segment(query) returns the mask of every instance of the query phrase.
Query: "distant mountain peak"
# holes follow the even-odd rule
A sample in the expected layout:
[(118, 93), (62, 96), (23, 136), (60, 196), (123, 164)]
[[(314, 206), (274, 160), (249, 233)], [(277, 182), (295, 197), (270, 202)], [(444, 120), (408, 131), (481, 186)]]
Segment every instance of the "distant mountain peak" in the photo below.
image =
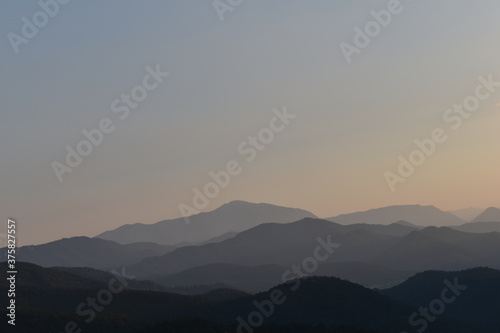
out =
[(339, 215), (328, 219), (330, 221), (342, 224), (353, 224), (357, 223), (376, 224), (386, 225), (395, 223), (402, 220), (418, 226), (425, 226), (436, 225), (440, 226), (455, 225), (460, 225), (466, 222), (449, 212), (445, 212), (432, 205), (422, 205), (416, 204), (414, 205), (396, 205), (372, 209), (365, 211)]
[(500, 209), (495, 207), (489, 207), (480, 214), (472, 221), (473, 223), (478, 222), (500, 222)]
[(161, 221), (150, 225), (139, 224), (131, 225), (125, 225), (113, 230), (105, 232), (96, 237), (111, 240), (123, 244), (127, 244), (140, 241), (151, 242), (166, 245), (172, 245), (184, 242), (192, 244), (201, 243), (211, 239), (215, 239), (226, 234), (244, 231), (265, 223), (291, 223), (307, 217), (317, 218), (314, 214), (304, 210), (279, 206), (265, 203), (252, 203), (240, 200), (236, 200), (227, 203), (209, 212), (205, 212), (191, 216), (188, 220), (181, 218)]

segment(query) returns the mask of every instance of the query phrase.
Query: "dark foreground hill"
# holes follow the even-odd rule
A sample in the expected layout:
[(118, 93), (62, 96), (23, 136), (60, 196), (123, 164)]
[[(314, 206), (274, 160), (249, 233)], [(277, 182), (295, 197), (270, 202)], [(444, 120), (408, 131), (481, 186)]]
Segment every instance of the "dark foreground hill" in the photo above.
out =
[[(483, 326), (500, 333), (500, 271), (487, 268), (478, 268), (458, 272), (450, 272), (430, 271), (418, 274), (409, 279), (400, 285), (387, 290), (382, 291), (381, 293), (397, 300), (415, 307), (427, 305), (432, 301), (437, 299), (441, 299), (442, 295), (446, 297), (455, 300), (446, 306), (445, 314), (451, 318), (473, 325), (479, 323)], [(442, 293), (447, 287), (450, 291)], [(450, 289), (459, 289), (456, 293)], [(449, 287), (450, 283), (454, 288)]]
[[(109, 282), (95, 284), (70, 273), (28, 265), (20, 264), (17, 270), (27, 272), (43, 272), (46, 280), (59, 281), (47, 287), (39, 287), (34, 282), (16, 289), (16, 302), (21, 305), (18, 318), (20, 325), (16, 332), (49, 331), (62, 333), (69, 320), (84, 332), (211, 332), (236, 332), (239, 325), (241, 332), (259, 332), (256, 328), (265, 325), (261, 332), (282, 332), (287, 328), (289, 332), (391, 332), (398, 333), (408, 327), (408, 318), (415, 308), (363, 287), (337, 278), (315, 277), (292, 281), (273, 288), (266, 292), (251, 296), (230, 291), (220, 291), (198, 296), (184, 296), (171, 293), (128, 289), (110, 293), (111, 288)], [(487, 332), (479, 326), (464, 324), (443, 315), (428, 328), (429, 333), (446, 333)], [(8, 287), (5, 276), (1, 275), (0, 292), (4, 293)], [(66, 280), (79, 281), (76, 288), (70, 288)], [(341, 327), (345, 328), (327, 331), (326, 327)], [(116, 291), (119, 284), (115, 283), (112, 289)], [(468, 310), (476, 311), (472, 303)], [(196, 317), (208, 323), (196, 321)], [(66, 287), (57, 287), (60, 282)], [(268, 325), (278, 325), (283, 327), (279, 328)]]
[[(89, 325), (83, 327), (81, 332), (102, 333), (230, 333), (237, 332), (237, 325), (224, 324), (200, 319), (183, 319), (168, 321), (156, 324), (147, 325), (124, 316), (104, 315), (100, 315)], [(3, 321), (0, 322), (0, 330), (3, 332), (30, 333), (37, 332), (64, 333), (68, 332), (64, 328), (65, 324), (78, 321), (77, 315), (71, 315), (39, 311), (29, 311), (21, 310), (19, 313), (19, 320), (14, 328)], [(328, 327), (324, 325), (320, 325), (315, 327), (306, 325), (296, 324), (290, 324), (286, 325), (264, 325), (258, 329), (254, 330), (255, 333), (384, 333), (379, 331), (375, 331), (346, 326), (336, 327)], [(4, 316), (1, 310), (0, 315)]]

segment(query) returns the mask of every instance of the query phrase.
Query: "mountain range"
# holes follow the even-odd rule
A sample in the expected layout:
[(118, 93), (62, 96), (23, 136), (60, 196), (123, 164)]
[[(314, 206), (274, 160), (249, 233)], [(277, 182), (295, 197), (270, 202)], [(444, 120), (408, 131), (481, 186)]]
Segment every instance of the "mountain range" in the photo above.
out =
[(313, 214), (300, 209), (288, 208), (267, 204), (256, 204), (240, 201), (234, 201), (220, 207), (212, 212), (197, 214), (186, 219), (182, 218), (162, 221), (151, 225), (139, 224), (125, 225), (113, 230), (102, 233), (95, 237), (114, 241), (121, 244), (140, 242), (152, 242), (164, 245), (175, 245), (182, 242), (191, 243), (201, 243), (214, 238), (229, 235), (246, 230), (264, 223), (290, 223), (308, 217), (317, 217)]
[(392, 206), (374, 209), (366, 211), (344, 214), (329, 218), (327, 220), (341, 224), (352, 224), (356, 223), (377, 224), (390, 224), (402, 220), (406, 221), (419, 226), (442, 226), (459, 225), (466, 222), (450, 212), (445, 212), (433, 206), (409, 205), (402, 205), (400, 206)]
[[(162, 275), (176, 273), (197, 266), (219, 263), (251, 265), (262, 265), (269, 264), (290, 265), (301, 261), (305, 258), (312, 256), (320, 238), (325, 242), (330, 241), (341, 245), (326, 262), (357, 261), (365, 261), (371, 258), (374, 254), (388, 248), (397, 242), (398, 237), (385, 233), (386, 228), (382, 226), (380, 233), (365, 230), (361, 228), (353, 230), (347, 227), (324, 220), (308, 218), (299, 221), (286, 224), (277, 224), (273, 223), (263, 224), (249, 230), (240, 233), (234, 237), (219, 243), (214, 243), (201, 246), (189, 246), (180, 248), (161, 256), (145, 258), (139, 263), (130, 267), (131, 272), (137, 276), (153, 278)], [(395, 224), (394, 228), (398, 229), (407, 227)]]
[[(410, 318), (421, 306), (428, 304), (441, 295), (444, 281), (459, 281), (467, 286), (467, 291), (427, 328), (427, 332), (454, 333), (467, 332), (496, 333), (500, 327), (496, 318), (499, 308), (500, 268), (500, 225), (497, 208), (489, 208), (469, 222), (431, 206), (393, 206), (321, 220), (307, 211), (264, 204), (256, 204), (234, 201), (211, 212), (199, 214), (190, 218), (166, 221), (151, 225), (127, 225), (92, 238), (74, 237), (35, 246), (17, 248), (18, 274), (16, 297), (19, 301), (19, 321), (59, 333), (70, 319), (83, 329), (95, 332), (149, 333), (156, 332), (236, 331), (248, 333), (254, 330), (249, 326), (259, 310), (263, 316), (259, 332), (357, 332), (369, 333), (413, 331)], [(106, 289), (119, 272), (126, 272), (126, 286), (95, 319), (90, 329), (75, 309), (79, 304)], [(7, 248), (0, 250), (0, 292), (7, 292), (6, 270)], [(272, 304), (268, 301), (277, 297), (276, 289), (285, 301)], [(31, 328), (20, 325), (19, 332), (32, 332)]]
[[(131, 272), (139, 278), (152, 280), (166, 288), (190, 288), (194, 290), (210, 290), (218, 286), (226, 286), (250, 292), (262, 291), (281, 281), (281, 276), (287, 267), (309, 257), (318, 245), (318, 237), (341, 245), (312, 275), (326, 275), (344, 278), (370, 288), (391, 286), (420, 271), (431, 269), (453, 270), (471, 268), (472, 264), (500, 268), (499, 234), (490, 232), (500, 231), (500, 222), (477, 222), (439, 228), (418, 226), (401, 218), (408, 218), (418, 210), (427, 213), (449, 217), (449, 213), (442, 212), (431, 206), (394, 206), (372, 211), (374, 217), (370, 221), (377, 221), (383, 211), (398, 221), (391, 224), (378, 224), (357, 223), (344, 225), (316, 218), (305, 218), (298, 221), (284, 222), (296, 215), (310, 215), (305, 211), (263, 204), (252, 204), (235, 201), (202, 216), (207, 226), (216, 226), (220, 217), (226, 225), (228, 215), (248, 213), (246, 220), (257, 218), (256, 226), (240, 232), (227, 232), (194, 245), (189, 245), (185, 239), (178, 239), (178, 247), (148, 242), (125, 244), (99, 238), (75, 237), (36, 246), (28, 246), (18, 249), (19, 260), (47, 267), (86, 267), (106, 270), (128, 266)], [(0, 249), (0, 260), (6, 260), (6, 249)], [(281, 221), (280, 223), (260, 223), (273, 219)], [(493, 209), (489, 209), (484, 216), (492, 216)], [(370, 212), (362, 212), (361, 216), (367, 217)], [(401, 215), (395, 215), (402, 210), (407, 212)]]
[[(41, 245), (33, 246), (24, 246), (17, 249), (17, 260), (32, 263), (47, 267), (56, 266), (79, 267), (88, 267), (104, 269), (133, 264), (146, 257), (161, 255), (172, 251), (175, 247), (143, 242), (123, 245), (115, 242), (97, 238), (79, 237), (73, 237), (60, 240)], [(0, 251), (0, 261), (7, 261), (7, 249), (3, 247)]]
[[(200, 246), (190, 246), (177, 249), (162, 256), (146, 258), (129, 268), (137, 276), (157, 281), (163, 277), (184, 271), (192, 268), (214, 264), (237, 264), (249, 266), (268, 265), (274, 264), (287, 266), (297, 263), (310, 256), (318, 245), (318, 237), (340, 245), (329, 258), (321, 264), (359, 262), (396, 271), (416, 272), (429, 269), (453, 270), (470, 268), (471, 264), (487, 266), (500, 269), (500, 233), (475, 234), (462, 232), (448, 228), (427, 227), (421, 230), (410, 230), (404, 235), (396, 236), (384, 226), (378, 226), (378, 230), (371, 225), (360, 225), (355, 229), (319, 219), (304, 219), (304, 220), (284, 225), (272, 224), (265, 224), (241, 233), (231, 239), (222, 242)], [(397, 280), (395, 276), (388, 279), (385, 283)], [(399, 229), (401, 225), (393, 223), (392, 228)]]

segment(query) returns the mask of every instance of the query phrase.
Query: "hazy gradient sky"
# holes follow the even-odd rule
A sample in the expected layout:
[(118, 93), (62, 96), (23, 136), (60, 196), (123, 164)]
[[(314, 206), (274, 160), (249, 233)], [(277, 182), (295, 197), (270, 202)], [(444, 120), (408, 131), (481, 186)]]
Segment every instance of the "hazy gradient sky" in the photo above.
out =
[[(404, 10), (348, 65), (338, 45), (342, 42), (353, 43), (355, 27), (371, 21), (370, 11), (386, 8), (388, 1), (276, 0), (245, 0), (221, 22), (210, 0), (176, 1), (87, 0), (70, 2), (15, 55), (7, 36), (9, 32), (21, 33), (22, 16), (30, 17), (40, 9), (35, 1), (4, 1), (0, 3), (1, 38), (0, 51), (0, 129), (1, 179), (0, 202), (1, 219), (17, 218), (20, 244), (37, 244), (73, 235), (93, 235), (129, 223), (151, 223), (180, 216), (179, 203), (191, 203), (194, 187), (201, 187), (210, 180), (208, 172), (223, 169), (230, 159), (242, 161), (243, 171), (205, 210), (212, 210), (224, 203), (236, 199), (304, 208), (322, 217), (394, 204), (432, 204), (446, 210), (474, 207), (499, 206), (500, 90), (486, 102), (455, 132), (443, 120), (444, 111), (473, 93), (479, 76), (493, 75), (500, 82), (499, 1), (489, 0), (402, 1)], [(450, 138), (393, 193), (384, 179), (384, 171), (396, 171), (399, 155), (407, 156), (415, 147), (413, 140), (427, 138), (435, 127), (445, 127)], [(73, 147), (84, 138), (80, 131), (94, 129), (102, 118), (112, 118), (117, 128), (60, 184), (51, 167), (53, 161), (64, 162), (66, 145)], [(159, 65), (171, 75), (126, 119), (120, 122), (110, 108), (111, 102), (141, 83), (147, 67)], [(238, 144), (268, 125), (273, 109), (285, 107), (298, 117), (250, 164), (237, 151)]]

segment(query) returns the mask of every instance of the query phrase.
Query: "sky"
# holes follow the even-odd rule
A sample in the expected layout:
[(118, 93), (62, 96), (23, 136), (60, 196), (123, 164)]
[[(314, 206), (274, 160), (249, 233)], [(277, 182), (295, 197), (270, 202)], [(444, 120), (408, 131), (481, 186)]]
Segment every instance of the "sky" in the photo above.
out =
[[(5, 1), (0, 3), (0, 157), (0, 219), (15, 218), (18, 222), (18, 244), (38, 244), (76, 235), (93, 236), (124, 224), (151, 223), (181, 216), (181, 206), (207, 212), (233, 199), (303, 208), (323, 217), (397, 204), (434, 205), (444, 210), (499, 206), (500, 87), (481, 88), (483, 98), (455, 130), (448, 109), (474, 99), (481, 78), (500, 82), (500, 48), (498, 41), (500, 2), (492, 0), (401, 1), (399, 7), (391, 7), (391, 1), (264, 0), (220, 1), (217, 9), (212, 1), (189, 1), (73, 0), (46, 15), (36, 1)], [(74, 169), (65, 162), (68, 147), (75, 150), (86, 137), (81, 132), (98, 129), (103, 120), (108, 131)], [(218, 186), (198, 209), (192, 204), (197, 189), (201, 191), (212, 181), (210, 173), (224, 171), (232, 160), (239, 166), (226, 187)], [(144, 91), (144, 82), (155, 88), (125, 113), (121, 94)], [(441, 128), (440, 142), (426, 155), (416, 152), (415, 140), (426, 142)], [(403, 177), (399, 172), (400, 156), (408, 161), (412, 155), (419, 165)], [(254, 146), (255, 157), (249, 162), (250, 138), (260, 133), (267, 143)], [(270, 123), (279, 124), (273, 117), (286, 111), (289, 116), (269, 139)], [(53, 163), (73, 170), (57, 177)], [(374, 24), (373, 11), (391, 14), (390, 20), (379, 13), (380, 23)], [(28, 28), (36, 19), (40, 26), (36, 32)], [(346, 44), (357, 51), (345, 57)], [(164, 73), (155, 82), (154, 71)], [(365, 36), (356, 38), (358, 27)], [(388, 171), (394, 183), (387, 182)]]

